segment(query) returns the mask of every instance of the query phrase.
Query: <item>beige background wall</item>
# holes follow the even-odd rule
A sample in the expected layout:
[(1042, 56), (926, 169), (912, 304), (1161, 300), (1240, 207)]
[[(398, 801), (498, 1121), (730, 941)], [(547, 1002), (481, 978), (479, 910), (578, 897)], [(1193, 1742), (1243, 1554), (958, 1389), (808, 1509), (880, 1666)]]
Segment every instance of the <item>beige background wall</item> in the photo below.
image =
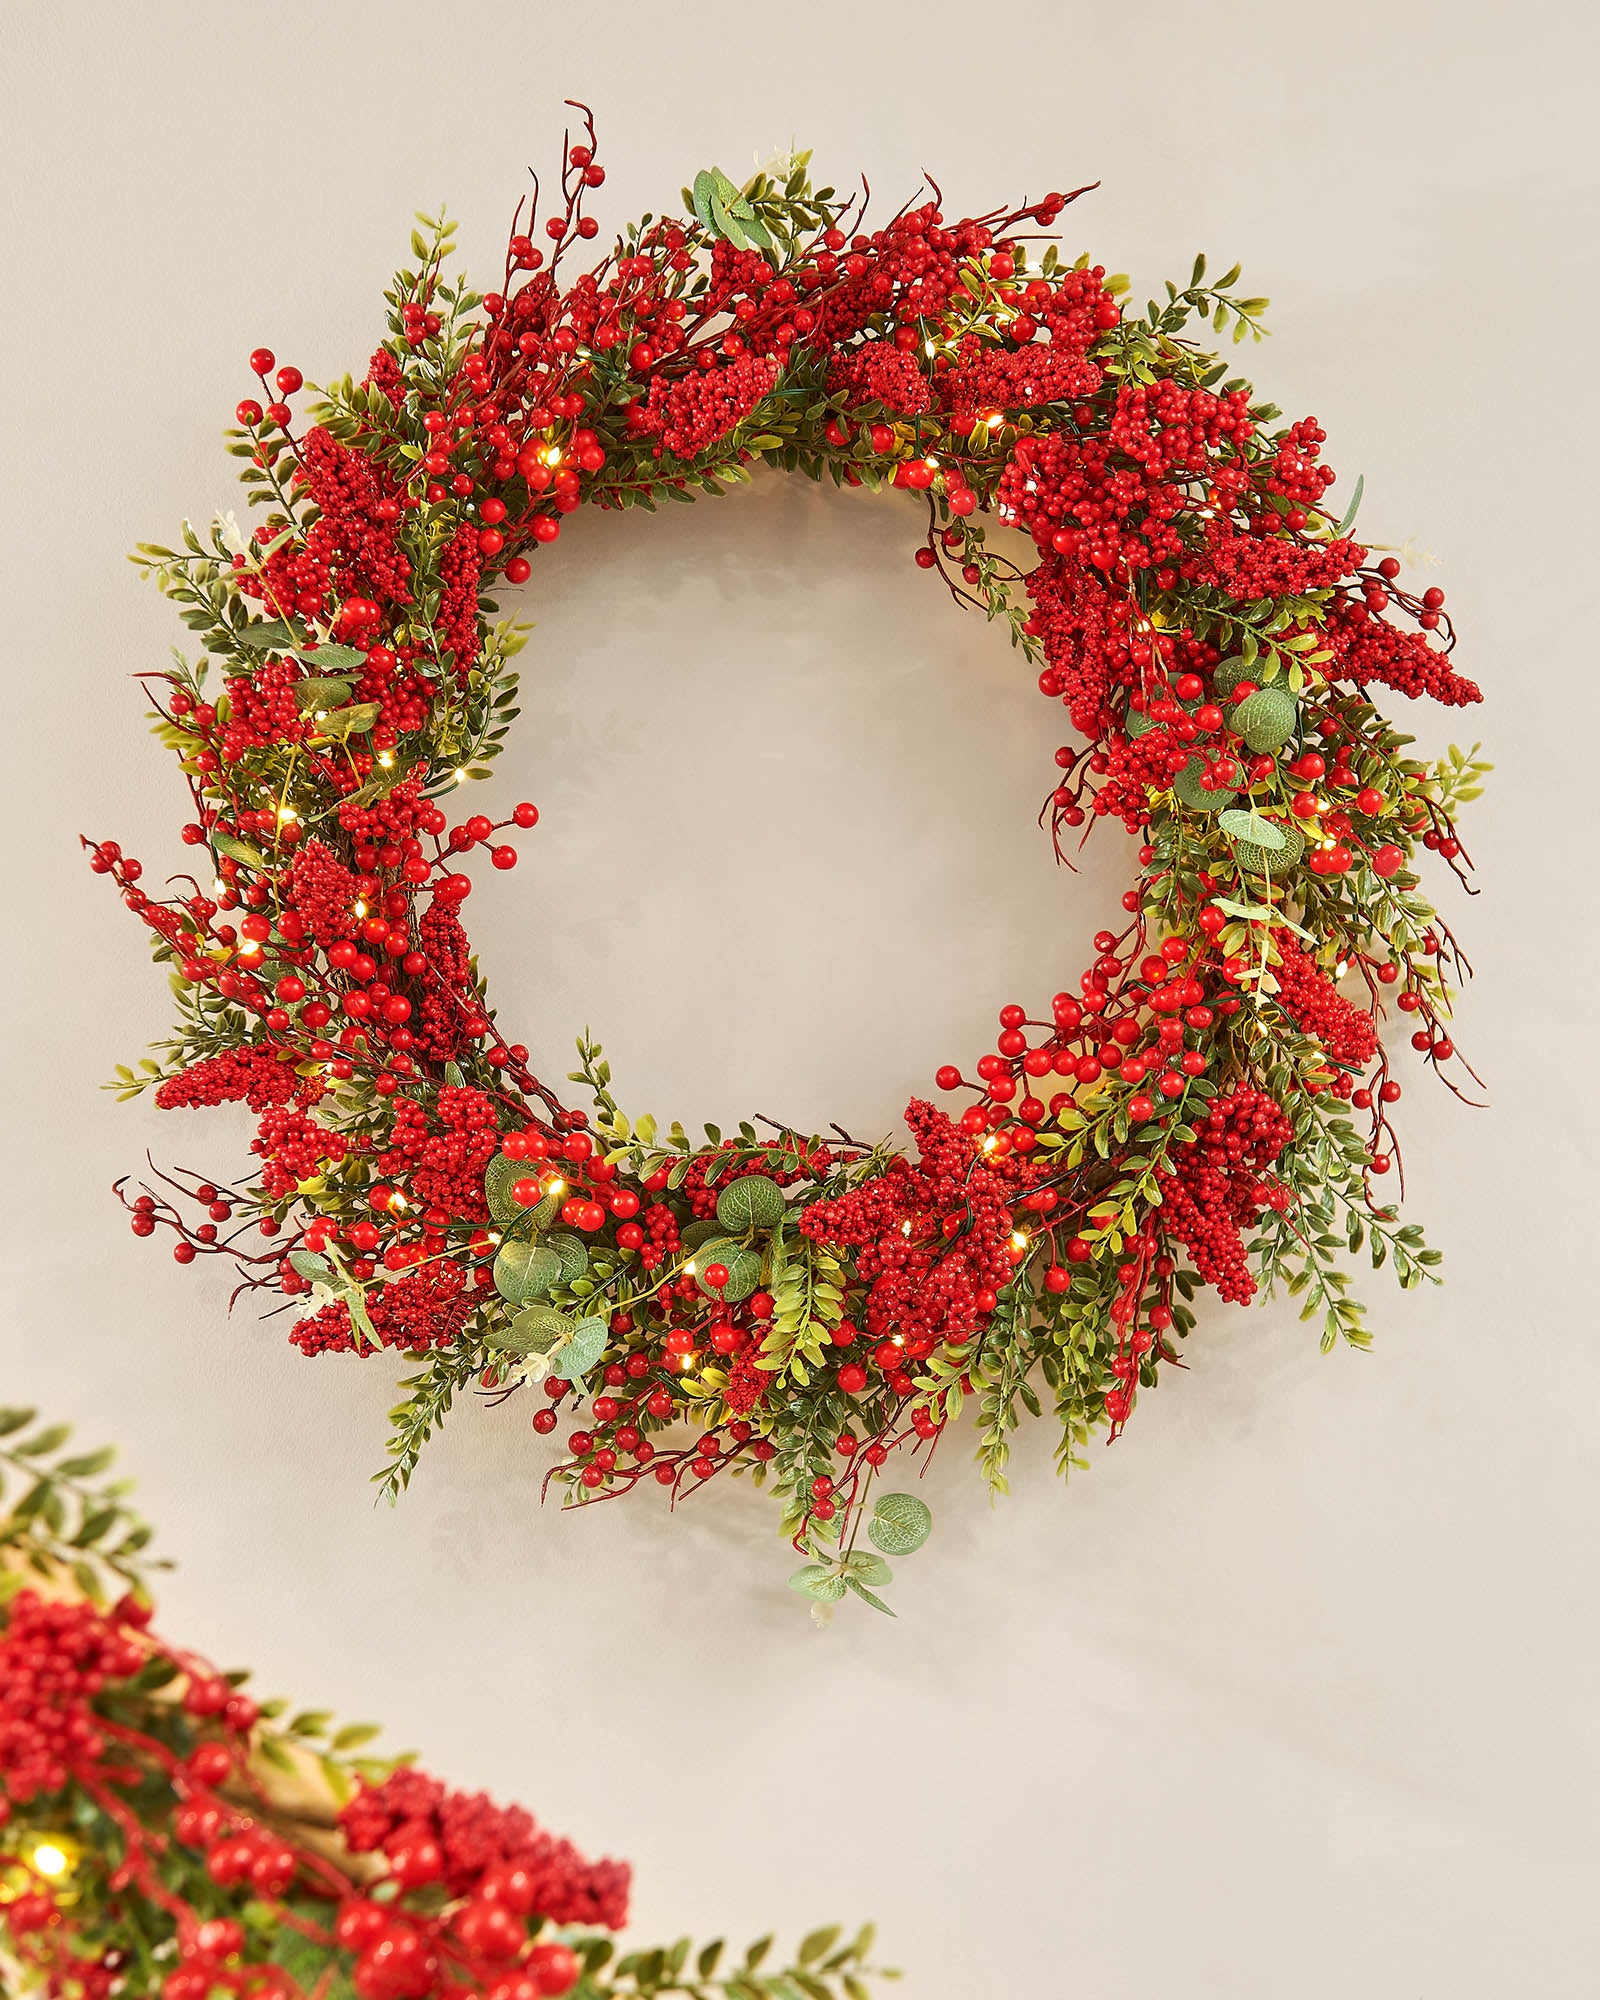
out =
[[(1109, 2000), (1453, 2000), (1592, 1992), (1595, 1776), (1593, 1152), (1593, 646), (1581, 599), (1594, 548), (1594, 28), (1584, 5), (835, 5), (79, 5), (4, 8), (7, 1053), (4, 1388), (120, 1441), (181, 1570), (167, 1588), (169, 1628), (351, 1715), (379, 1715), (445, 1773), (527, 1799), (559, 1828), (638, 1858), (641, 1929), (875, 1915), (918, 2000), (1014, 1994)], [(118, 1108), (94, 1084), (165, 1025), (162, 987), (74, 836), (115, 834), (154, 866), (174, 859), (178, 796), (128, 678), (179, 634), (121, 554), (232, 498), (216, 440), (263, 340), (315, 378), (361, 363), (412, 209), (448, 201), (482, 273), (530, 164), (551, 167), (565, 95), (588, 95), (602, 119), (607, 223), (670, 200), (695, 169), (805, 142), (841, 182), (863, 169), (891, 204), (930, 168), (954, 210), (1101, 177), (1069, 232), (1145, 291), (1202, 248), (1275, 297), (1275, 339), (1248, 359), (1286, 409), (1320, 416), (1345, 483), (1367, 476), (1366, 533), (1436, 551), (1500, 771), (1470, 830), (1485, 895), (1454, 910), (1482, 973), (1462, 1028), (1496, 1103), (1478, 1116), (1421, 1087), (1405, 1103), (1412, 1206), (1448, 1254), (1448, 1289), (1404, 1302), (1374, 1278), (1378, 1350), (1324, 1359), (1288, 1311), (1209, 1308), (1189, 1359), (1069, 1496), (1051, 1478), (1044, 1431), (1024, 1439), (1011, 1503), (991, 1512), (957, 1442), (932, 1481), (939, 1535), (897, 1585), (901, 1619), (809, 1628), (764, 1507), (721, 1495), (671, 1525), (650, 1500), (568, 1521), (541, 1509), (526, 1416), (463, 1411), (399, 1514), (372, 1513), (385, 1371), (301, 1361), (274, 1327), (224, 1319), (224, 1283), (128, 1236), (104, 1188), (146, 1148), (219, 1171), (243, 1153), (245, 1121)], [(756, 1110), (881, 1128), (947, 1055), (975, 1055), (999, 1002), (1052, 991), (1124, 886), (1117, 838), (1076, 881), (1053, 874), (1031, 821), (1057, 727), (1000, 647), (909, 566), (910, 519), (880, 506), (768, 488), (664, 521), (589, 522), (539, 565), (525, 715), (494, 796), (546, 808), (526, 866), (474, 899), (495, 990), (556, 1073), (584, 1021), (604, 1034), (630, 1104), (694, 1118)], [(696, 932), (709, 904), (729, 942), (713, 967)], [(804, 948), (775, 942), (777, 906), (801, 913)]]

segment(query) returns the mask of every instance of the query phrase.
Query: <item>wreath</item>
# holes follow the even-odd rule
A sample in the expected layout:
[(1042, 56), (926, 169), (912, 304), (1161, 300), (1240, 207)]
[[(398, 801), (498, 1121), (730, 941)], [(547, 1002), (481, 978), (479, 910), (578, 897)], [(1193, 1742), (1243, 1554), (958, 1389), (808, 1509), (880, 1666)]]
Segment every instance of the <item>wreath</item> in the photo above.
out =
[(866, 2000), (871, 1927), (846, 1940), (837, 1926), (810, 1932), (790, 1966), (763, 1968), (771, 1937), (726, 1960), (721, 1941), (618, 1951), (608, 1933), (626, 1925), (632, 1870), (616, 1860), (591, 1861), (520, 1808), (452, 1790), (405, 1759), (375, 1755), (371, 1725), (337, 1726), (328, 1713), (255, 1698), (244, 1672), (221, 1673), (196, 1653), (161, 1640), (153, 1626), (147, 1528), (128, 1507), (126, 1485), (102, 1480), (113, 1453), (65, 1454), (70, 1433), (27, 1410), (0, 1409), (0, 1496), (11, 1486), (11, 1508), (0, 1511), (0, 1991), (72, 2000), (155, 1994), (167, 2000), (521, 2000), (652, 2000), (671, 1994), (711, 2000)]
[[(1398, 1178), (1397, 1080), (1378, 1023), (1392, 1004), (1426, 1065), (1461, 1095), (1449, 1016), (1465, 961), (1415, 873), (1421, 848), (1467, 879), (1454, 813), (1489, 768), (1461, 749), (1426, 762), (1370, 699), (1376, 687), (1458, 708), (1476, 703), (1438, 587), (1414, 590), (1350, 533), (1361, 490), (1336, 514), (1316, 421), (1286, 422), (1190, 333), (1259, 338), (1263, 305), (1205, 267), (1135, 312), (1122, 279), (1047, 240), (1073, 194), (949, 222), (931, 195), (869, 230), (865, 204), (811, 188), (805, 155), (736, 185), (702, 171), (677, 216), (644, 216), (587, 270), (569, 264), (598, 231), (585, 203), (604, 180), (587, 112), (541, 229), (537, 192), (516, 210), (499, 287), (480, 296), (450, 274), (452, 222), (421, 217), (369, 365), (295, 416), (303, 375), (262, 348), (228, 443), (258, 524), (226, 516), (134, 557), (179, 606), (200, 650), (149, 679), (156, 732), (185, 774), (195, 867), (158, 896), (116, 842), (87, 843), (170, 967), (177, 1031), (112, 1087), (174, 1109), (243, 1101), (257, 1117), (250, 1185), (175, 1173), (119, 1189), (137, 1234), (171, 1231), (176, 1259), (232, 1258), (242, 1284), (300, 1309), (288, 1337), (307, 1355), (413, 1353), (379, 1485), (393, 1499), (462, 1390), (533, 1402), (532, 1429), (566, 1434), (552, 1477), (580, 1504), (655, 1484), (678, 1500), (726, 1472), (770, 1485), (814, 1599), (877, 1594), (930, 1524), (915, 1494), (883, 1491), (885, 1466), (927, 1453), (970, 1404), (986, 1480), (1003, 1489), (1011, 1431), (1051, 1402), (1068, 1466), (1098, 1425), (1115, 1437), (1190, 1328), (1200, 1287), (1239, 1303), (1283, 1285), (1331, 1344), (1369, 1339), (1340, 1254), (1366, 1249), (1407, 1287), (1435, 1277), (1436, 1255), (1385, 1195)], [(1107, 820), (1134, 835), (1139, 872), (1081, 974), (1042, 1006), (1002, 1005), (994, 1045), (906, 1111), (914, 1148), (751, 1121), (699, 1137), (623, 1110), (599, 1044), (581, 1040), (575, 1106), (496, 1017), (463, 924), (473, 856), (510, 869), (540, 815), (532, 802), (497, 820), (456, 803), (508, 737), (522, 634), (494, 593), (528, 581), (584, 507), (651, 510), (723, 492), (760, 467), (910, 496), (924, 523), (914, 558), (954, 600), (997, 624), (1087, 748), (1050, 745), (1041, 817), (1058, 855)]]

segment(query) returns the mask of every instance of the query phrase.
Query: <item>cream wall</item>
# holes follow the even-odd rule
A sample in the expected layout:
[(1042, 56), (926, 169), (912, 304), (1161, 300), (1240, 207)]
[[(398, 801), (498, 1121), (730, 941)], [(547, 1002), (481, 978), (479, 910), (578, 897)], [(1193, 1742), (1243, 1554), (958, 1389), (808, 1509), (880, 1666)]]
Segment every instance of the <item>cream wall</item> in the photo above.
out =
[[(1595, 1565), (1592, 1058), (1595, 938), (1573, 888), (1592, 879), (1592, 650), (1576, 599), (1594, 549), (1594, 16), (1582, 5), (810, 5), (60, 6), (10, 0), (6, 34), (5, 564), (9, 945), (3, 1388), (118, 1440), (181, 1569), (166, 1588), (168, 1628), (349, 1715), (379, 1715), (446, 1774), (522, 1798), (584, 1843), (636, 1857), (640, 1931), (874, 1915), (917, 2000), (1071, 1994), (1085, 2000), (1549, 2000), (1593, 1991)], [(482, 273), (530, 164), (549, 170), (568, 94), (600, 114), (607, 223), (668, 201), (696, 168), (806, 142), (841, 182), (862, 169), (891, 204), (931, 169), (952, 210), (1100, 178), (1067, 229), (1143, 292), (1203, 248), (1275, 298), (1275, 339), (1247, 359), (1286, 410), (1319, 415), (1344, 484), (1366, 474), (1365, 532), (1436, 551), (1499, 772), (1469, 831), (1485, 894), (1450, 907), (1481, 970), (1461, 1038), (1493, 1085), (1487, 1116), (1420, 1086), (1404, 1103), (1412, 1207), (1448, 1255), (1448, 1289), (1404, 1302), (1373, 1278), (1377, 1351), (1324, 1357), (1288, 1311), (1209, 1308), (1188, 1359), (1069, 1496), (1052, 1479), (1044, 1430), (1023, 1439), (1012, 1501), (991, 1512), (957, 1441), (932, 1479), (938, 1536), (896, 1584), (901, 1618), (807, 1625), (764, 1506), (714, 1495), (672, 1525), (650, 1500), (569, 1520), (541, 1509), (526, 1416), (463, 1411), (398, 1514), (368, 1502), (387, 1394), (381, 1367), (302, 1362), (274, 1327), (224, 1319), (224, 1280), (132, 1239), (104, 1191), (146, 1148), (220, 1172), (245, 1144), (243, 1119), (159, 1117), (94, 1089), (165, 1022), (133, 928), (74, 848), (80, 828), (170, 862), (179, 799), (128, 678), (180, 635), (122, 551), (231, 499), (215, 440), (263, 340), (315, 378), (361, 362), (412, 209), (448, 201)], [(585, 525), (538, 567), (525, 715), (493, 797), (545, 807), (524, 867), (474, 899), (495, 990), (555, 1074), (586, 1020), (606, 1038), (628, 1103), (693, 1118), (755, 1110), (880, 1128), (946, 1056), (976, 1054), (996, 1006), (1071, 977), (1125, 880), (1115, 839), (1076, 882), (1050, 870), (1031, 820), (1057, 727), (994, 636), (960, 619), (910, 564), (908, 515), (772, 485), (713, 509)], [(801, 913), (801, 950), (774, 943), (776, 907)], [(696, 929), (714, 910), (728, 953), (711, 967)]]

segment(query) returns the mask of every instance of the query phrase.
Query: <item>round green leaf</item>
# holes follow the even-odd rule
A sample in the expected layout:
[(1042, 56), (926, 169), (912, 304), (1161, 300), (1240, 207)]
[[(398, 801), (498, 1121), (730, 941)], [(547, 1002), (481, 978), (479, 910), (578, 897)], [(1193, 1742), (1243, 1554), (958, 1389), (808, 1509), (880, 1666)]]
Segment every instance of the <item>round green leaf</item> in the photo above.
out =
[[(729, 1238), (712, 1238), (700, 1246), (695, 1255), (697, 1285), (706, 1296), (726, 1304), (736, 1304), (749, 1297), (757, 1288), (761, 1275), (761, 1259), (757, 1254)], [(713, 1288), (704, 1276), (708, 1267), (718, 1263), (727, 1269), (728, 1279), (721, 1288)]]
[(906, 1555), (921, 1547), (931, 1533), (932, 1521), (931, 1511), (919, 1497), (905, 1493), (889, 1493), (881, 1496), (875, 1504), (873, 1517), (868, 1523), (868, 1536), (877, 1548), (888, 1555)]
[(846, 1586), (844, 1578), (823, 1564), (808, 1564), (793, 1572), (788, 1580), (790, 1587), (821, 1602), (834, 1602), (843, 1596)]
[(499, 1223), (509, 1223), (529, 1211), (513, 1197), (512, 1190), (517, 1184), (532, 1179), (537, 1181), (537, 1166), (524, 1161), (514, 1161), (497, 1152), (489, 1162), (485, 1172), (485, 1199), (492, 1218)]
[(546, 1295), (562, 1277), (562, 1261), (554, 1250), (541, 1244), (510, 1240), (502, 1243), (494, 1262), (493, 1273), (495, 1289), (512, 1304), (525, 1305)]
[(726, 1233), (726, 1226), (713, 1216), (690, 1222), (680, 1233), (680, 1245), (687, 1252), (694, 1252), (703, 1244)]
[(1276, 751), (1291, 739), (1298, 728), (1299, 713), (1297, 703), (1284, 689), (1269, 685), (1248, 696), (1232, 712), (1231, 723), (1251, 750), (1258, 752)]
[(726, 1231), (771, 1230), (782, 1220), (788, 1208), (778, 1182), (763, 1174), (751, 1173), (739, 1176), (725, 1187), (717, 1203), (717, 1221)]
[(508, 1324), (491, 1329), (485, 1336), (486, 1343), (495, 1349), (525, 1355), (547, 1352), (573, 1330), (574, 1322), (569, 1316), (551, 1307), (535, 1305), (520, 1311)]
[(1276, 851), (1251, 840), (1238, 840), (1233, 843), (1234, 856), (1241, 869), (1252, 874), (1271, 875), (1280, 879), (1297, 865), (1304, 853), (1305, 840), (1298, 827), (1289, 822), (1271, 822), (1273, 826), (1284, 835), (1285, 845)]
[(553, 1361), (551, 1373), (576, 1383), (598, 1362), (607, 1344), (608, 1330), (606, 1321), (598, 1317), (590, 1317), (579, 1322), (570, 1338)]
[(1236, 789), (1224, 787), (1211, 790), (1202, 789), (1199, 780), (1205, 766), (1205, 759), (1195, 755), (1173, 780), (1172, 787), (1175, 795), (1185, 804), (1197, 810), (1209, 812), (1218, 811), (1232, 804), (1238, 795)]
[(325, 714), (318, 726), (325, 735), (341, 738), (366, 733), (378, 719), (381, 713), (381, 704), (369, 702), (341, 708)]
[(1282, 852), (1288, 847), (1286, 831), (1281, 825), (1265, 819), (1253, 810), (1234, 809), (1221, 813), (1218, 824), (1231, 841), (1248, 841), (1269, 851)]
[(352, 690), (352, 684), (347, 678), (328, 676), (309, 676), (295, 683), (293, 689), (297, 704), (302, 713), (337, 709), (348, 703)]
[[(560, 1283), (570, 1284), (584, 1275), (588, 1265), (588, 1249), (580, 1235), (570, 1229), (548, 1230), (540, 1239), (542, 1245), (557, 1255), (560, 1265)], [(538, 1210), (534, 1220), (538, 1222)]]
[(1229, 695), (1244, 680), (1258, 680), (1262, 664), (1258, 661), (1248, 661), (1237, 655), (1222, 660), (1212, 672), (1212, 680), (1214, 691), (1219, 697)]

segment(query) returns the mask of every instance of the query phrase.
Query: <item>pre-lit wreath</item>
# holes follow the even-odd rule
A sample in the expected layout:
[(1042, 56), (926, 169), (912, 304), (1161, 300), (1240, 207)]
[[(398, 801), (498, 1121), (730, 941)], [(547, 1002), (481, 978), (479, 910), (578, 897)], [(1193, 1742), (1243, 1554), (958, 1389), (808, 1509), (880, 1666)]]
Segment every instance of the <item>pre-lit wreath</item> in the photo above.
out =
[[(518, 209), (499, 289), (480, 297), (445, 275), (453, 225), (425, 221), (364, 377), (333, 382), (302, 424), (290, 409), (303, 377), (261, 349), (229, 443), (260, 524), (216, 523), (137, 557), (181, 608), (201, 650), (158, 677), (156, 729), (187, 775), (196, 868), (159, 899), (114, 842), (91, 847), (169, 963), (182, 1018), (159, 1058), (117, 1080), (171, 1108), (244, 1100), (258, 1117), (256, 1185), (218, 1188), (186, 1175), (125, 1196), (139, 1234), (172, 1228), (180, 1261), (220, 1254), (305, 1309), (289, 1337), (308, 1354), (416, 1351), (381, 1484), (393, 1496), (464, 1385), (531, 1394), (536, 1432), (568, 1428), (558, 1476), (584, 1501), (653, 1481), (680, 1496), (730, 1468), (774, 1484), (812, 1596), (875, 1595), (928, 1525), (919, 1499), (880, 1491), (879, 1469), (975, 1405), (984, 1473), (999, 1486), (1018, 1413), (1054, 1403), (1066, 1463), (1101, 1421), (1115, 1434), (1189, 1325), (1197, 1285), (1243, 1303), (1263, 1279), (1287, 1284), (1331, 1341), (1367, 1338), (1337, 1255), (1367, 1246), (1410, 1286), (1436, 1258), (1372, 1191), (1395, 1164), (1393, 1079), (1375, 1018), (1392, 1001), (1429, 1066), (1456, 1061), (1447, 1026), (1459, 953), (1412, 873), (1419, 845), (1465, 872), (1452, 815), (1485, 768), (1458, 751), (1427, 764), (1367, 699), (1372, 684), (1462, 707), (1480, 692), (1454, 671), (1441, 591), (1404, 589), (1396, 556), (1374, 561), (1331, 507), (1317, 423), (1288, 423), (1184, 335), (1192, 321), (1253, 337), (1262, 305), (1196, 264), (1189, 281), (1134, 314), (1102, 267), (1034, 247), (1072, 199), (1062, 194), (951, 224), (930, 197), (869, 232), (860, 206), (811, 189), (803, 157), (737, 188), (716, 170), (698, 175), (681, 218), (646, 216), (568, 283), (569, 256), (598, 232), (583, 203), (603, 179), (587, 114), (542, 231)], [(585, 1039), (576, 1075), (593, 1108), (570, 1108), (496, 1020), (461, 923), (470, 853), (509, 868), (538, 811), (451, 817), (460, 781), (482, 776), (514, 719), (516, 630), (492, 602), (584, 506), (646, 508), (721, 492), (756, 465), (908, 494), (926, 521), (915, 559), (958, 600), (999, 623), (1089, 749), (1057, 748), (1041, 815), (1056, 843), (1107, 817), (1136, 835), (1140, 873), (1084, 973), (1041, 1010), (1008, 1003), (973, 1080), (941, 1068), (954, 1111), (909, 1105), (914, 1151), (750, 1123), (700, 1139), (623, 1113), (599, 1048)], [(987, 547), (990, 521), (1032, 537), (1030, 568)]]

